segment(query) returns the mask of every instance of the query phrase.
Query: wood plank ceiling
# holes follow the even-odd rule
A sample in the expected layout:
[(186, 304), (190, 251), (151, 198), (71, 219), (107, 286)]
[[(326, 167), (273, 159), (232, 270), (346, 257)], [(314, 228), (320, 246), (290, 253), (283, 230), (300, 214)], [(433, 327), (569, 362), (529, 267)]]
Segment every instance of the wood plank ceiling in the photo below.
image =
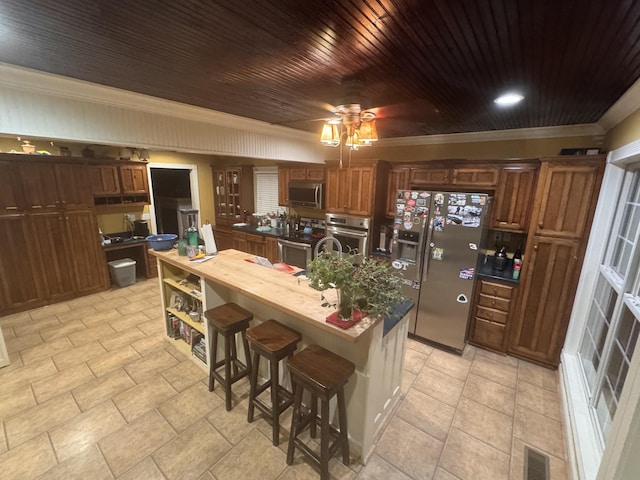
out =
[[(121, 0), (1, 0), (0, 5), (0, 61), (317, 133), (335, 105), (351, 100), (377, 112), (380, 138), (593, 123), (640, 77), (640, 1), (581, 0), (247, 0), (239, 1)], [(527, 98), (513, 109), (499, 109), (491, 101), (506, 90), (519, 90)]]

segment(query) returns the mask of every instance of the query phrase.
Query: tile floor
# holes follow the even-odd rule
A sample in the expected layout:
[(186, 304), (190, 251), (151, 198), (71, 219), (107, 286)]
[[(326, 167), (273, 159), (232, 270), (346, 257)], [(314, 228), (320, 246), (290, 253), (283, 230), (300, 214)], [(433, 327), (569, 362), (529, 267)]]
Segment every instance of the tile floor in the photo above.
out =
[[(219, 389), (208, 393), (205, 373), (164, 339), (157, 281), (151, 280), (0, 319), (12, 364), (0, 370), (0, 475), (4, 480), (53, 479), (253, 479), (317, 479), (319, 475), (298, 453), (293, 466), (285, 465), (286, 440), (278, 447), (272, 446), (270, 425), (261, 417), (251, 424), (246, 423), (247, 382), (234, 385), (236, 407), (227, 413)], [(552, 480), (568, 479), (556, 372), (468, 346), (463, 356), (452, 355), (410, 340), (405, 365), (402, 402), (377, 443), (376, 450), (365, 467), (354, 460), (348, 468), (334, 458), (331, 463), (332, 479), (523, 480), (524, 449), (526, 444), (549, 455)], [(291, 414), (283, 418), (282, 440), (286, 439)]]

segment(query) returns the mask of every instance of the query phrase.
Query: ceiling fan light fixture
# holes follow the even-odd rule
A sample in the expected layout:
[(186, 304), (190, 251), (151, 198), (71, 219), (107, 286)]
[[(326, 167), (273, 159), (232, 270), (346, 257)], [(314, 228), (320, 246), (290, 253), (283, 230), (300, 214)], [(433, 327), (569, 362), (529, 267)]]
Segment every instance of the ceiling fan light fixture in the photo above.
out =
[(359, 140), (361, 144), (367, 145), (371, 145), (372, 142), (378, 141), (378, 137), (374, 119), (369, 121), (363, 121), (360, 126), (359, 131)]
[(511, 106), (516, 104), (523, 100), (524, 96), (518, 93), (513, 92), (509, 92), (498, 97), (493, 102), (499, 106)]
[(339, 125), (330, 121), (324, 124), (320, 140), (323, 145), (333, 147), (337, 147), (340, 143), (340, 138)]
[(378, 141), (377, 130), (375, 124), (376, 115), (370, 111), (362, 111), (360, 104), (347, 104), (345, 105), (339, 105), (336, 109), (336, 116), (326, 122), (323, 126), (320, 140), (323, 145), (333, 147), (339, 146), (343, 136), (345, 136), (344, 145), (352, 149), (356, 149), (360, 146), (371, 146), (373, 142)]

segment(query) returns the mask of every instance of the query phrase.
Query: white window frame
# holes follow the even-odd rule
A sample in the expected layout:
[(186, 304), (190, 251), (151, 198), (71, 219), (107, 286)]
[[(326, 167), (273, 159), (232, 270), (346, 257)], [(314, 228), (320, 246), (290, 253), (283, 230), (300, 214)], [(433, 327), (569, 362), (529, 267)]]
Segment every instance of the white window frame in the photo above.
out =
[(277, 166), (269, 166), (267, 167), (253, 167), (254, 191), (254, 212), (259, 213), (265, 214), (271, 212), (258, 212), (258, 193), (257, 189), (258, 179), (258, 175), (263, 174), (275, 174), (276, 178), (276, 192), (275, 190), (276, 201), (275, 210), (286, 210), (285, 208), (278, 205), (278, 180), (277, 176), (278, 174), (278, 170)]

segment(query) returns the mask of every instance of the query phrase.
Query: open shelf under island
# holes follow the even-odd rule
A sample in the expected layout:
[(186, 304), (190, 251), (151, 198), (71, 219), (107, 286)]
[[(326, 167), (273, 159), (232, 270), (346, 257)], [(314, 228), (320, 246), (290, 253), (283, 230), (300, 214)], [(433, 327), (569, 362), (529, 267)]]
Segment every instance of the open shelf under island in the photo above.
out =
[[(409, 316), (403, 311), (400, 320), (394, 324), (377, 317), (367, 317), (349, 329), (344, 330), (328, 324), (325, 320), (332, 310), (321, 306), (321, 293), (309, 287), (308, 281), (251, 262), (254, 256), (235, 250), (224, 250), (206, 262), (196, 263), (178, 255), (176, 250), (164, 251), (149, 251), (157, 258), (164, 312), (171, 309), (169, 296), (171, 291), (181, 291), (201, 301), (203, 311), (227, 302), (234, 302), (254, 313), (253, 323), (274, 319), (300, 332), (303, 336), (298, 351), (310, 344), (317, 344), (353, 362), (356, 366), (356, 372), (346, 386), (348, 429), (350, 445), (354, 454), (359, 454), (362, 462), (366, 462), (373, 450), (375, 441), (398, 404), (401, 396), (402, 371), (405, 351)], [(194, 276), (199, 278), (201, 291), (194, 295), (192, 284)], [(190, 285), (185, 288), (178, 288), (179, 281), (189, 278)], [(282, 382), (290, 388), (289, 375), (281, 372)], [(211, 357), (207, 350), (206, 365), (197, 360), (198, 365), (206, 369)], [(208, 343), (206, 319), (201, 328)], [(335, 417), (335, 398), (331, 408), (331, 417)], [(171, 333), (167, 322), (167, 336)], [(329, 291), (324, 294), (330, 296), (333, 292)], [(261, 375), (266, 376), (266, 370)]]

